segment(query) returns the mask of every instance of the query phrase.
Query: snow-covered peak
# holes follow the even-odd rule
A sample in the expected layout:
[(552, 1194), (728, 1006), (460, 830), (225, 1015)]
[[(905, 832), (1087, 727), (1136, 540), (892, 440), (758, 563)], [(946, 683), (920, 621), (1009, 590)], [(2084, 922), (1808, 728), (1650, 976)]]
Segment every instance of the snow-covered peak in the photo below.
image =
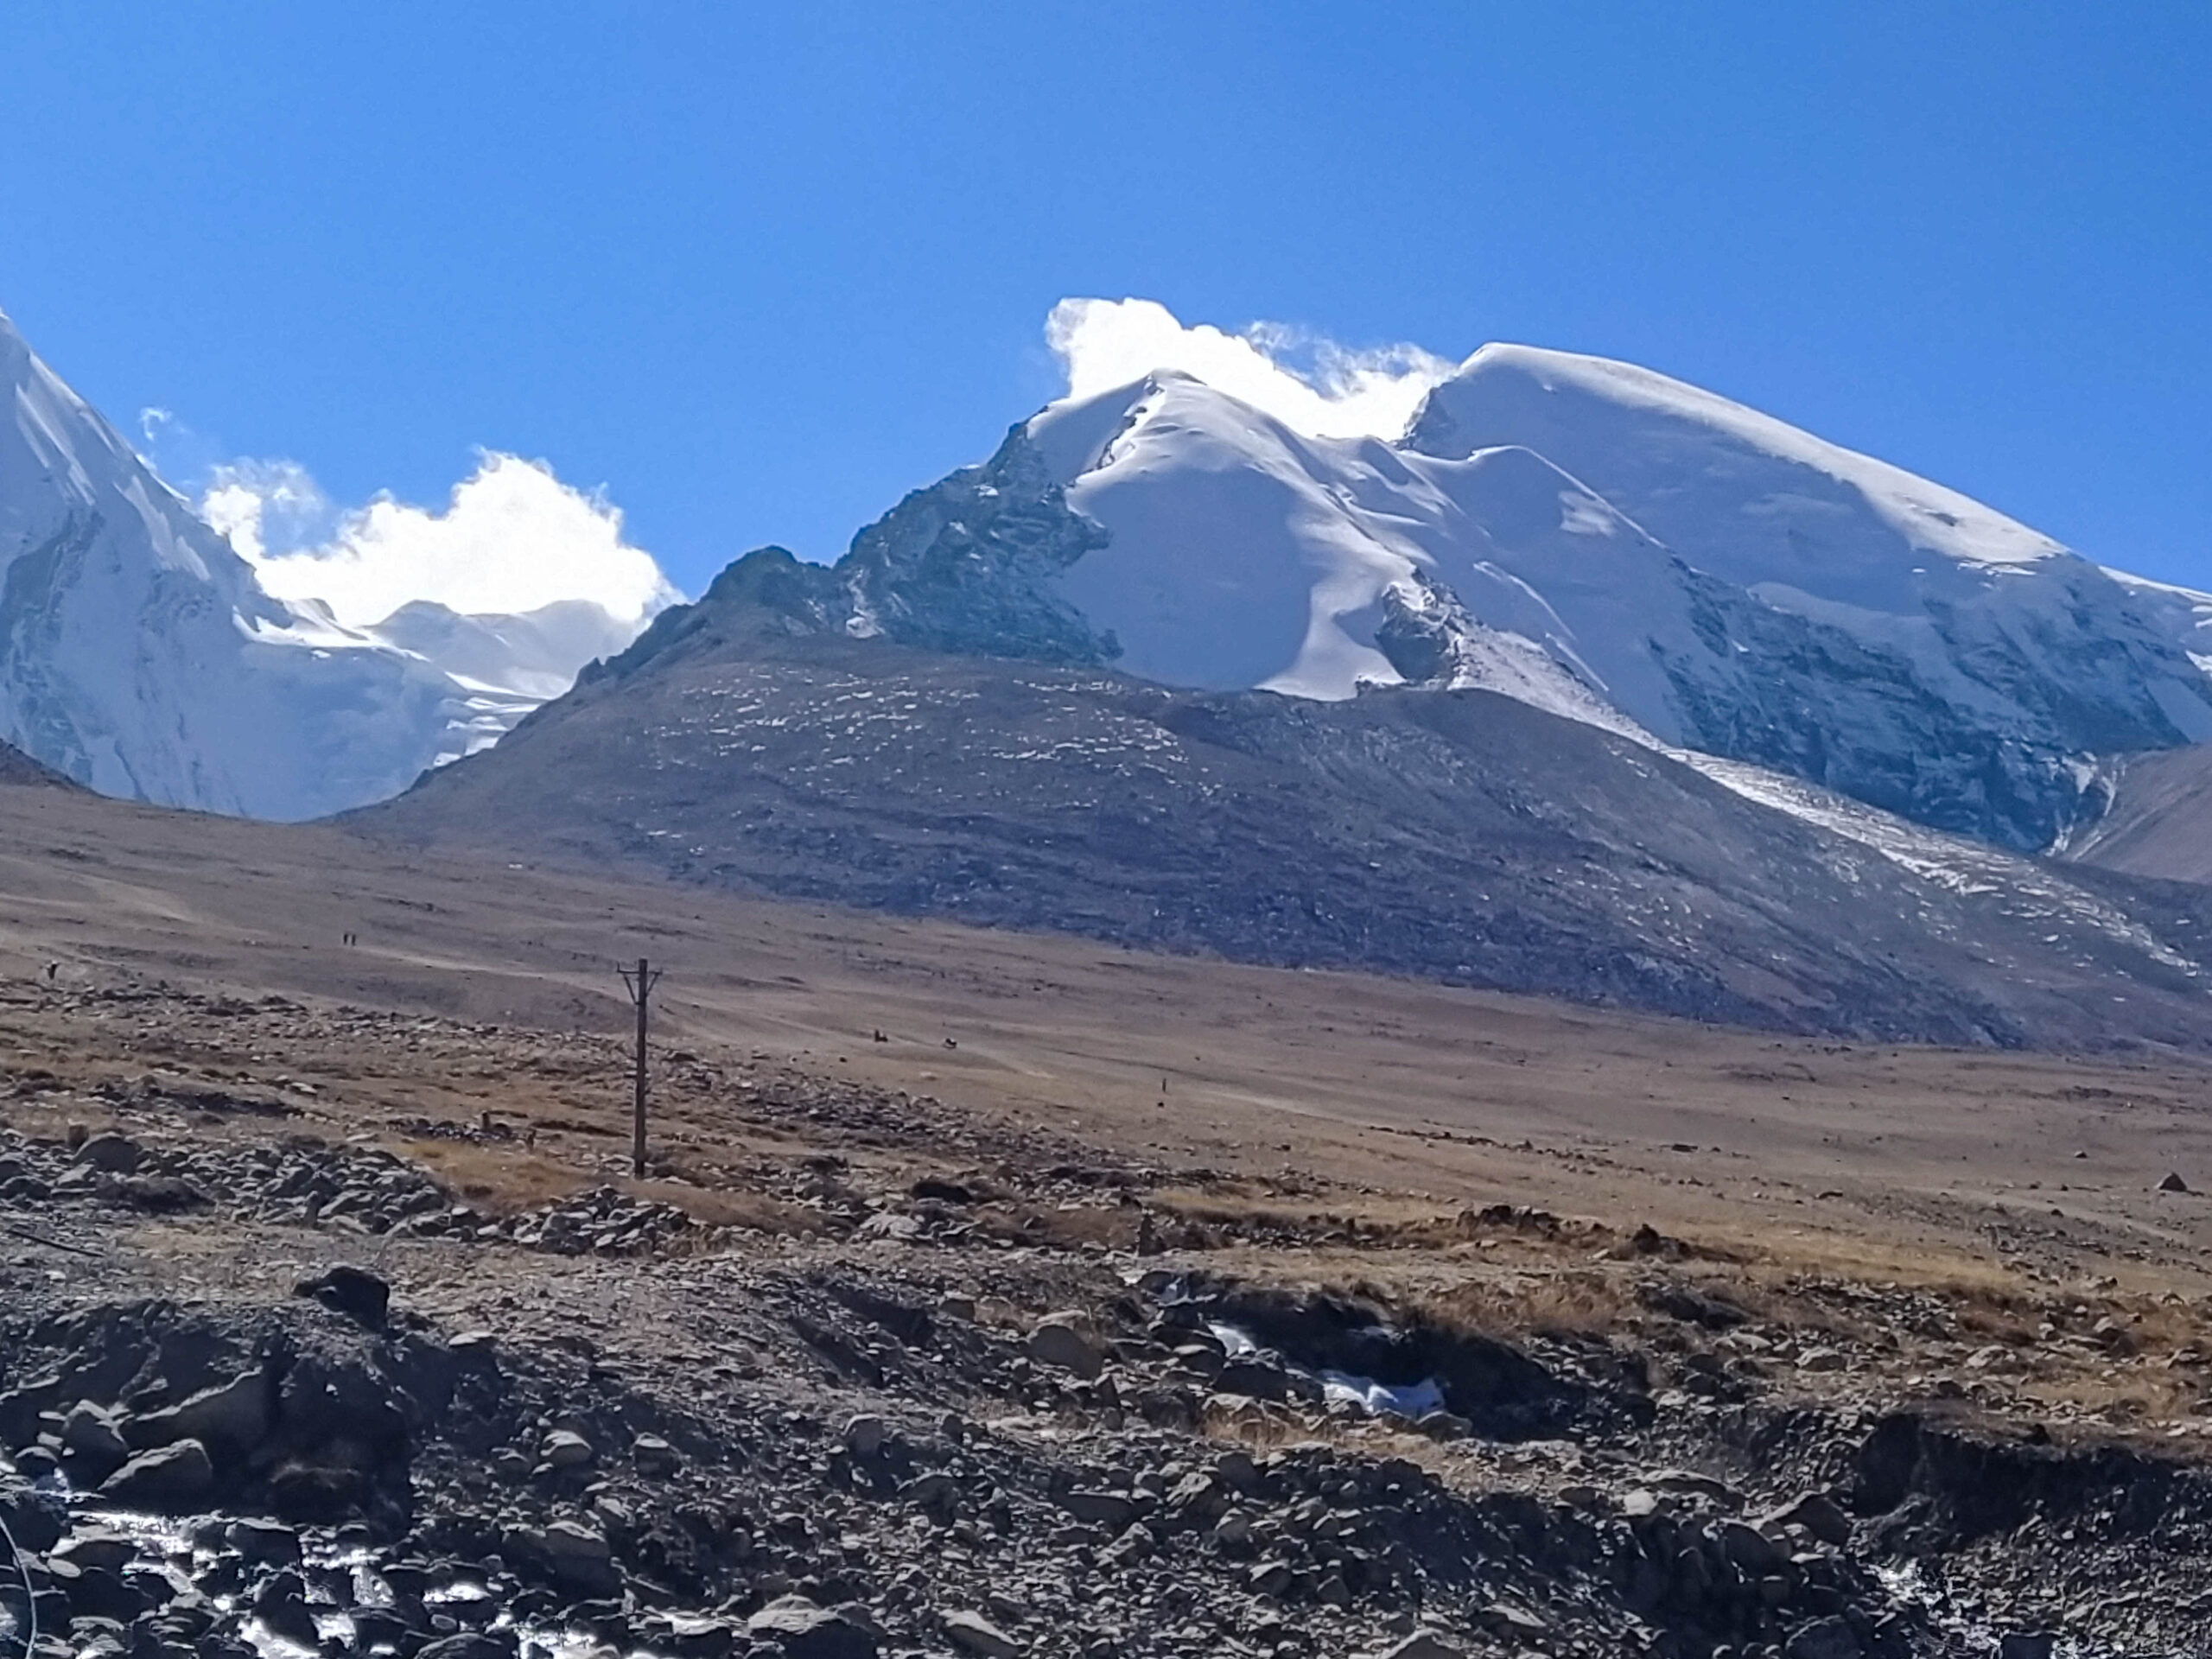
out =
[(264, 588), (252, 565), (157, 476), (125, 441), (33, 353), (10, 322), (0, 316), (0, 739), (101, 792), (254, 817), (295, 820), (360, 805), (398, 792), (424, 769), (485, 746), (569, 683), (585, 662), (619, 649), (637, 629), (593, 607), (551, 607), (521, 618), (397, 614), (375, 629), (347, 625), (315, 600), (280, 601)]
[(2016, 521), (1948, 489), (1662, 374), (1595, 358), (1503, 345), (1486, 346), (1433, 388), (1404, 439), (1313, 436), (1185, 372), (1160, 370), (1107, 391), (1054, 403), (1023, 429), (1071, 508), (1103, 527), (1109, 540), (1052, 578), (1056, 594), (1119, 645), (1121, 667), (1169, 683), (1337, 699), (1402, 681), (1492, 687), (1560, 713), (1789, 772), (1924, 822), (2035, 848), (2058, 839), (2082, 810), (2088, 755), (2212, 738), (2204, 614), (2183, 597), (2125, 582)]
[(1818, 438), (1776, 417), (1649, 370), (1610, 359), (1509, 344), (1486, 345), (1430, 394), (1405, 441), (1410, 449), (1449, 457), (1507, 442), (1532, 447), (1587, 484), (1699, 568), (1737, 582), (1782, 584), (1815, 597), (1883, 609), (1918, 605), (1923, 595), (1984, 581), (1995, 572), (2066, 556), (2060, 543), (1967, 497), (1892, 465)]

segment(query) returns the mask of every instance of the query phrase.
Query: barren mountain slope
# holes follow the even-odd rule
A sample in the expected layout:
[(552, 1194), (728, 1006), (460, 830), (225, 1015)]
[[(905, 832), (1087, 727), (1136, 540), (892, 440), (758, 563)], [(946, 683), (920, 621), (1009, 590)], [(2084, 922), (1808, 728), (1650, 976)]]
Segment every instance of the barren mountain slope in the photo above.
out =
[(2184, 749), (2130, 756), (2113, 767), (2113, 801), (2104, 816), (2067, 851), (2069, 858), (2133, 875), (2199, 883), (2212, 882), (2212, 746), (2197, 746)]
[(518, 851), (706, 883), (1285, 965), (1358, 967), (1779, 1029), (1996, 1044), (2094, 1045), (2136, 1037), (2194, 1047), (2212, 1035), (2194, 951), (2202, 895), (2076, 885), (2047, 868), (1865, 814), (1821, 823), (1760, 803), (1625, 738), (1481, 690), (1382, 690), (1335, 703), (1261, 694), (1177, 691), (1096, 669), (947, 655), (822, 632), (753, 600), (779, 575), (810, 582), (822, 575), (760, 554), (489, 753), (439, 772), (398, 800), (347, 819), (360, 831), (414, 845)]

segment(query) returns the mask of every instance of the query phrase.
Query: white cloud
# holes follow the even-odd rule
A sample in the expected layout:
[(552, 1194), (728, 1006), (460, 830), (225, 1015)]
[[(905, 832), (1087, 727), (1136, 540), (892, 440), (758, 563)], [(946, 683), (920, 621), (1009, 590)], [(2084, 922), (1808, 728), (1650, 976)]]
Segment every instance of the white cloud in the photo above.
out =
[(598, 492), (587, 494), (560, 481), (547, 464), (499, 453), (483, 453), (474, 473), (454, 486), (442, 512), (412, 506), (384, 494), (359, 510), (340, 511), (299, 463), (285, 461), (235, 461), (213, 468), (199, 511), (256, 569), (263, 586), (279, 600), (321, 600), (343, 624), (370, 626), (410, 601), (425, 599), (464, 613), (526, 612), (563, 600), (591, 600), (620, 621), (637, 622), (679, 597), (650, 555), (622, 540), (622, 512)]
[(1257, 323), (1236, 334), (1206, 325), (1185, 326), (1160, 302), (1141, 299), (1069, 298), (1056, 304), (1046, 322), (1046, 339), (1066, 368), (1070, 398), (1087, 397), (1133, 382), (1158, 369), (1180, 370), (1263, 411), (1306, 435), (1397, 437), (1402, 435), (1428, 390), (1452, 373), (1453, 365), (1410, 344), (1360, 352), (1280, 324)]

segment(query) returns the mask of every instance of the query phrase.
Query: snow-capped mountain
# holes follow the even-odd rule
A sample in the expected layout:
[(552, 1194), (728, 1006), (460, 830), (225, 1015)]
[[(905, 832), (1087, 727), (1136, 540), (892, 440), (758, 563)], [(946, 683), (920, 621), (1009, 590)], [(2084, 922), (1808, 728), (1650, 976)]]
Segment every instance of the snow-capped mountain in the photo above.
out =
[(409, 607), (373, 630), (343, 627), (321, 606), (277, 601), (262, 588), (251, 565), (151, 471), (115, 430), (34, 355), (3, 314), (0, 320), (0, 738), (101, 793), (273, 820), (308, 818), (392, 796), (427, 768), (484, 747), (570, 681), (582, 664), (621, 647), (630, 632), (592, 606), (555, 607), (524, 618), (461, 618), (435, 607)]
[(1047, 580), (1045, 588), (1119, 647), (1119, 667), (1167, 683), (1344, 699), (1364, 684), (1433, 682), (1485, 687), (1605, 725), (1630, 722), (1662, 742), (1772, 767), (1918, 820), (2031, 849), (2053, 844), (2086, 810), (2095, 756), (2212, 738), (2205, 601), (2108, 571), (1967, 498), (1688, 385), (1630, 365), (1515, 346), (1490, 346), (1433, 390), (1402, 441), (1309, 437), (1186, 375), (1164, 372), (1108, 394), (1052, 405), (1014, 433), (1107, 541)]

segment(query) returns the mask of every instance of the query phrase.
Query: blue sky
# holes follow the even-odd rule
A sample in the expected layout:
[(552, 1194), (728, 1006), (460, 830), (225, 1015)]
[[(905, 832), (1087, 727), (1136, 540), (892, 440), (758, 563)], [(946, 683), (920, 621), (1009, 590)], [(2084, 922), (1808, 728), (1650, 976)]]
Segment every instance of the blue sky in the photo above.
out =
[(747, 547), (773, 540), (825, 557), (903, 493), (972, 459), (1061, 386), (1042, 323), (1065, 296), (1149, 296), (1193, 324), (1282, 321), (1360, 347), (1408, 340), (1454, 359), (1495, 338), (1624, 357), (1694, 381), (1963, 489), (2107, 562), (2212, 585), (2212, 8), (2199, 4), (1263, 4), (596, 5), (134, 5), (35, 0), (0, 10), (0, 302), (54, 367), (120, 423), (147, 404), (172, 410), (204, 454), (295, 460), (338, 502), (442, 502), (480, 448), (537, 458), (624, 509), (627, 533), (690, 591)]

